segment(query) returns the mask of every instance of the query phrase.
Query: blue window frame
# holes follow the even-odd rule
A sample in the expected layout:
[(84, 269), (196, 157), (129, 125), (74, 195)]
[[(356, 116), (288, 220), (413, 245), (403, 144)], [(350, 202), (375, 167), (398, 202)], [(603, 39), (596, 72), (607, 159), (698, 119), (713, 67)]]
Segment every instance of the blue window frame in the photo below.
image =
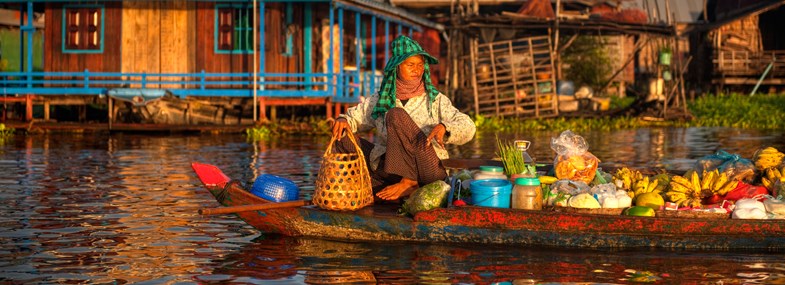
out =
[(62, 24), (62, 49), (63, 53), (102, 53), (104, 42), (104, 9), (103, 5), (67, 5), (63, 7)]
[(218, 53), (249, 53), (253, 51), (253, 9), (248, 5), (242, 3), (237, 5), (217, 5), (215, 16), (215, 51)]

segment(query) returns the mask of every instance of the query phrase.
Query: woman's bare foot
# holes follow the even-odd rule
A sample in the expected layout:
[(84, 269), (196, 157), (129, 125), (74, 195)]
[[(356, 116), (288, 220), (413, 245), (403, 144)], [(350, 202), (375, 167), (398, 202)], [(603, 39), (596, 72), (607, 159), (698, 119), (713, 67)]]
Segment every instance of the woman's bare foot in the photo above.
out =
[(386, 187), (376, 194), (376, 196), (384, 200), (395, 200), (409, 195), (419, 187), (417, 181), (408, 179), (403, 177), (400, 182)]

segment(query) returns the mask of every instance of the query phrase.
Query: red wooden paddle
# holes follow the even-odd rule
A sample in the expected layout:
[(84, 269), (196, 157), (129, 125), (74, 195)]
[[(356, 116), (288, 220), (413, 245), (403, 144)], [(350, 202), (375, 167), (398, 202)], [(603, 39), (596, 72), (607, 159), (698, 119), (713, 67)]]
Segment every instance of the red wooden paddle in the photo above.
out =
[(216, 208), (210, 208), (200, 209), (198, 212), (203, 215), (213, 215), (235, 213), (241, 212), (261, 210), (304, 206), (313, 204), (311, 201), (301, 200), (292, 201), (273, 203), (257, 204), (236, 206), (232, 206)]

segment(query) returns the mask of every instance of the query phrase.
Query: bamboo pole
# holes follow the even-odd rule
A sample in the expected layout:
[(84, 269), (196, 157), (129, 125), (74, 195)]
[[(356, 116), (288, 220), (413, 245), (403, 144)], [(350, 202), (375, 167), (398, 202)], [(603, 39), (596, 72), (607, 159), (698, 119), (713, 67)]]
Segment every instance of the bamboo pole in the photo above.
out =
[(248, 205), (234, 206), (215, 208), (206, 208), (198, 210), (199, 214), (204, 215), (214, 215), (236, 213), (242, 212), (263, 210), (272, 209), (284, 208), (297, 207), (311, 205), (311, 201), (301, 200), (296, 200), (294, 201), (280, 202), (274, 203), (256, 204)]

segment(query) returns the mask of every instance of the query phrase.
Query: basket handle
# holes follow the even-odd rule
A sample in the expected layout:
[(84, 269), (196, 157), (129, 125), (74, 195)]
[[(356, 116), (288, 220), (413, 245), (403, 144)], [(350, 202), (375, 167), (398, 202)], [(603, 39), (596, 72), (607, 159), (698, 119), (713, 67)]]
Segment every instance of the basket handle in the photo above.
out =
[[(364, 162), (364, 155), (355, 138), (354, 134), (350, 133), (346, 134), (346, 136), (348, 136), (351, 142), (354, 146), (356, 151), (359, 155), (360, 159), (361, 157)], [(330, 154), (332, 150), (332, 148), (337, 138), (337, 137), (333, 136), (332, 137), (325, 152), (325, 155)]]

